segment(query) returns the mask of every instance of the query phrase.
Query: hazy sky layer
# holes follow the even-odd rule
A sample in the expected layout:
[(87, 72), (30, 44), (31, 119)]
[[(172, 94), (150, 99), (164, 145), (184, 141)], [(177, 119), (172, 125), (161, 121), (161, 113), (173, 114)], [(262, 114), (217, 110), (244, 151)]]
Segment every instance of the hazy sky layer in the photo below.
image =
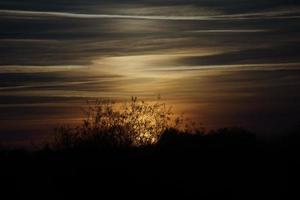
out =
[(176, 112), (185, 112), (196, 121), (201, 121), (206, 127), (211, 128), (238, 125), (251, 129), (263, 135), (300, 124), (300, 100), (300, 2), (295, 0), (164, 0), (112, 0), (108, 1), (84, 0), (0, 0), (0, 140), (18, 143), (28, 139), (38, 139), (51, 132), (54, 126), (63, 123), (77, 123), (81, 117), (79, 107), (84, 103), (84, 99), (98, 98), (127, 99), (131, 96), (153, 99), (159, 94), (168, 102), (174, 106)]

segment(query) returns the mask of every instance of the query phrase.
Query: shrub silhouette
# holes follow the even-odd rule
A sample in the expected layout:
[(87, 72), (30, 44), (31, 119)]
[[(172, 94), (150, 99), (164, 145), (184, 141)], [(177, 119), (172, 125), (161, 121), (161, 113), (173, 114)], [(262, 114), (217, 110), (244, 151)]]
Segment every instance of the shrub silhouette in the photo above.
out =
[(54, 135), (51, 139), (49, 145), (55, 148), (62, 149), (79, 147), (98, 148), (117, 147), (146, 146), (156, 143), (164, 132), (171, 129), (193, 132), (195, 124), (188, 124), (183, 117), (176, 117), (172, 111), (171, 107), (167, 106), (159, 101), (153, 103), (149, 103), (139, 100), (135, 97), (132, 97), (130, 102), (126, 102), (122, 106), (118, 106), (115, 102), (106, 100), (97, 100), (93, 103), (88, 102), (88, 107), (84, 110), (85, 118), (80, 126), (75, 127), (61, 126), (57, 128)]

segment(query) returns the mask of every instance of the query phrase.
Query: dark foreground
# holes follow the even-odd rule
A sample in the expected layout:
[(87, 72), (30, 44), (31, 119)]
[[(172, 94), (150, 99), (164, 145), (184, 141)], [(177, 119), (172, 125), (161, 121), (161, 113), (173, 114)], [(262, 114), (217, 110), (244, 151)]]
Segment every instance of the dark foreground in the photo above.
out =
[(21, 199), (71, 199), (75, 198), (86, 199), (158, 199), (162, 198), (169, 199), (175, 198), (186, 199), (289, 199), (289, 164), (294, 158), (290, 152), (295, 150), (296, 146), (290, 145), (287, 138), (276, 142), (267, 142), (257, 141), (253, 135), (246, 133), (236, 133), (232, 134), (233, 130), (221, 130), (222, 134), (217, 134), (208, 136), (184, 135), (179, 135), (172, 133), (165, 134), (156, 146), (140, 148), (81, 148), (58, 150), (54, 151), (46, 148), (35, 152), (28, 152), (20, 150), (10, 151), (2, 150), (0, 159), (1, 197), (7, 196), (0, 199), (12, 199), (17, 196)]

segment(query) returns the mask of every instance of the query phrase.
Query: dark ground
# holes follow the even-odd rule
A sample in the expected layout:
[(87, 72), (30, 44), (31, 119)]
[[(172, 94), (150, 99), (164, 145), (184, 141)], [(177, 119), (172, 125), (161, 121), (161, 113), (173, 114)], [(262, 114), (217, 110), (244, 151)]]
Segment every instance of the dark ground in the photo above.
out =
[(1, 192), (2, 199), (12, 199), (16, 197), (20, 199), (71, 199), (75, 198), (86, 199), (157, 199), (161, 198), (170, 199), (174, 198), (185, 199), (275, 199), (289, 199), (289, 175), (291, 162), (296, 161), (298, 131), (277, 141), (258, 141), (251, 133), (227, 129), (223, 129), (209, 136), (193, 135), (180, 135), (171, 132), (164, 135), (156, 146), (140, 148), (78, 148), (59, 150), (53, 150), (45, 148), (37, 151), (31, 152), (23, 150), (2, 150), (0, 154), (1, 164), (0, 168)]

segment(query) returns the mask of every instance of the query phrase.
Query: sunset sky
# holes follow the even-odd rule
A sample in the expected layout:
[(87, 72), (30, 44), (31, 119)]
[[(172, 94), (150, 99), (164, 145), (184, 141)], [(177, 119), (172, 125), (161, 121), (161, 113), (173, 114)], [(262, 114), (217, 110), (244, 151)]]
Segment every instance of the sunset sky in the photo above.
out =
[(77, 123), (82, 118), (80, 107), (84, 104), (86, 99), (99, 98), (108, 98), (122, 100), (135, 96), (146, 99), (154, 99), (160, 94), (163, 100), (174, 106), (174, 111), (178, 113), (184, 112), (195, 121), (202, 122), (207, 129), (230, 126), (242, 126), (268, 137), (270, 132), (277, 132), (300, 123), (300, 1), (294, 0), (135, 0), (111, 0), (107, 1), (85, 0), (0, 0), (0, 140), (15, 143), (20, 143), (30, 140), (37, 140), (52, 132), (55, 126), (66, 123), (71, 124)]

